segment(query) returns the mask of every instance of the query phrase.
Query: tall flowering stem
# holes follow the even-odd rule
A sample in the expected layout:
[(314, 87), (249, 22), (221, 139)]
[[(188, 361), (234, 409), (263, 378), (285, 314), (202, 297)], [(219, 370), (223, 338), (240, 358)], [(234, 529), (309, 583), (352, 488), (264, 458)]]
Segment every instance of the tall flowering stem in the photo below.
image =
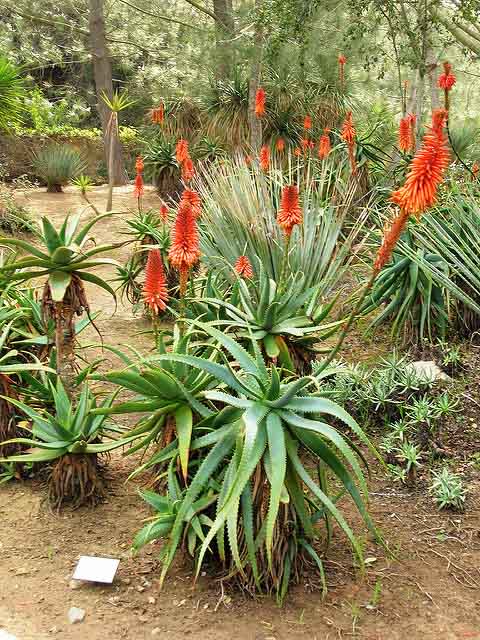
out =
[(260, 165), (263, 171), (266, 172), (269, 170), (270, 164), (270, 150), (268, 146), (264, 145), (263, 145), (260, 150), (259, 159)]
[(162, 125), (164, 121), (164, 106), (163, 102), (157, 107), (152, 109), (151, 112), (151, 120), (153, 124), (157, 124)]
[(143, 179), (144, 163), (142, 157), (138, 156), (136, 160), (135, 166), (136, 170), (136, 174), (134, 186), (134, 193), (137, 200), (139, 212), (141, 207), (141, 198), (144, 193), (144, 184)]
[(255, 97), (255, 113), (258, 118), (260, 118), (264, 116), (266, 112), (266, 91), (261, 87), (257, 89)]
[(281, 227), (285, 234), (285, 245), (279, 282), (279, 289), (281, 289), (285, 283), (288, 264), (288, 256), (291, 237), (293, 229), (296, 225), (302, 224), (303, 220), (303, 214), (299, 200), (299, 191), (297, 185), (287, 185), (283, 187), (281, 198), (280, 207), (277, 216), (277, 224)]
[(340, 54), (338, 58), (339, 72), (339, 80), (340, 86), (343, 91), (345, 84), (345, 65), (347, 61), (347, 58), (342, 54)]
[(145, 271), (145, 280), (142, 294), (144, 302), (149, 308), (152, 314), (155, 339), (155, 343), (158, 344), (158, 317), (159, 313), (165, 310), (168, 299), (168, 293), (164, 269), (162, 256), (159, 249), (153, 249), (149, 251)]
[(280, 153), (281, 153), (284, 151), (285, 147), (285, 142), (283, 138), (278, 138), (276, 142), (276, 151)]
[(443, 89), (444, 93), (444, 103), (445, 109), (448, 113), (450, 107), (449, 100), (449, 93), (455, 84), (456, 82), (456, 78), (452, 72), (452, 65), (446, 61), (443, 63), (444, 71), (439, 77), (438, 80), (438, 84), (439, 88)]
[(352, 174), (356, 173), (355, 147), (356, 131), (353, 122), (352, 112), (349, 111), (346, 116), (342, 126), (341, 134), (341, 138), (346, 142), (348, 148), (348, 152), (349, 158)]
[(325, 128), (319, 142), (318, 155), (320, 159), (324, 159), (330, 154), (331, 148), (331, 143), (329, 134), (331, 129)]
[(306, 115), (304, 119), (304, 129), (307, 130), (307, 131), (312, 129), (312, 119), (310, 115)]
[(400, 205), (400, 211), (385, 228), (382, 241), (373, 264), (370, 277), (349, 316), (346, 321), (335, 345), (321, 365), (320, 372), (326, 369), (338, 353), (365, 299), (382, 268), (387, 264), (410, 216), (414, 213), (418, 216), (435, 203), (439, 186), (444, 177), (445, 171), (448, 165), (448, 153), (444, 131), (446, 114), (445, 110), (441, 109), (434, 112), (432, 116), (432, 126), (424, 137), (420, 148), (413, 159), (404, 185), (392, 194), (391, 200)]
[[(171, 265), (178, 270), (180, 278), (179, 288), (181, 311), (181, 316), (184, 316), (185, 302), (185, 296), (188, 279), (191, 268), (197, 263), (200, 257), (199, 238), (195, 213), (191, 203), (186, 200), (181, 200), (172, 234), (172, 241), (168, 256)], [(182, 325), (179, 329), (183, 330)]]
[(405, 117), (401, 118), (399, 126), (398, 139), (398, 144), (399, 148), (402, 152), (407, 153), (413, 150), (413, 143), (412, 130), (410, 118), (407, 114)]

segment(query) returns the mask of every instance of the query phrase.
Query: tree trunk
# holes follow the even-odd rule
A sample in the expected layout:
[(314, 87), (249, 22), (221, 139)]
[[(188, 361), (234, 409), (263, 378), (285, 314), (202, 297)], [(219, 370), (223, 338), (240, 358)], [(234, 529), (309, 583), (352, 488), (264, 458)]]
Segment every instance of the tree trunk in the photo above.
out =
[(233, 61), (232, 48), (231, 40), (234, 34), (234, 22), (232, 0), (213, 0), (213, 8), (216, 19), (215, 25), (216, 35), (216, 60), (215, 71), (217, 80), (229, 78), (231, 74)]
[[(106, 163), (109, 173), (109, 181), (116, 185), (124, 185), (129, 180), (125, 170), (121, 144), (117, 132), (109, 128), (110, 111), (102, 98), (105, 94), (110, 100), (113, 95), (112, 70), (105, 34), (104, 5), (104, 0), (89, 0), (90, 11), (89, 16), (90, 44), (97, 99), (97, 106), (102, 126)], [(110, 141), (111, 130), (113, 137)]]
[(55, 305), (55, 334), (56, 356), (56, 369), (68, 394), (71, 395), (73, 391), (76, 374), (75, 367), (75, 351), (74, 344), (75, 340), (74, 317), (74, 311), (69, 305), (58, 301)]
[(436, 109), (440, 106), (440, 102), (438, 86), (437, 81), (437, 71), (438, 63), (436, 58), (430, 46), (427, 51), (427, 56), (426, 61), (428, 77), (429, 81), (431, 104), (431, 109), (432, 111)]
[[(262, 120), (255, 115), (255, 107), (256, 93), (260, 85), (262, 65), (263, 43), (263, 23), (257, 22), (254, 35), (253, 48), (249, 86), (248, 118), (250, 133), (250, 145), (253, 152), (258, 153), (262, 144)], [(255, 7), (259, 10), (262, 0), (256, 0)]]

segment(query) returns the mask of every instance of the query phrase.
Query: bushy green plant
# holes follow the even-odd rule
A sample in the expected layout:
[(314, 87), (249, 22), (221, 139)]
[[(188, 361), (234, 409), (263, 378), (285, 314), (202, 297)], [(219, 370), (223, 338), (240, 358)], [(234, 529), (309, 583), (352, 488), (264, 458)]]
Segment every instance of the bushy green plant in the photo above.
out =
[(180, 176), (180, 169), (175, 157), (176, 139), (158, 136), (152, 140), (147, 140), (144, 145), (143, 155), (146, 177), (158, 186), (158, 190), (162, 193), (170, 193), (179, 186)]
[(33, 233), (37, 230), (28, 210), (24, 207), (20, 205), (15, 201), (13, 191), (5, 185), (0, 182), (0, 232), (9, 233), (13, 235), (20, 233)]
[[(281, 602), (300, 568), (303, 557), (309, 558), (323, 575), (323, 564), (314, 546), (319, 534), (314, 525), (324, 520), (329, 540), (332, 519), (336, 521), (349, 540), (361, 565), (364, 561), (361, 546), (336, 503), (345, 492), (349, 494), (367, 526), (376, 534), (361, 495), (367, 491), (357, 448), (346, 433), (326, 423), (329, 417), (342, 422), (363, 442), (371, 448), (366, 436), (350, 415), (318, 390), (323, 375), (281, 381), (279, 368), (266, 366), (259, 349), (254, 345), (253, 355), (249, 355), (238, 343), (209, 324), (194, 322), (194, 326), (217, 344), (211, 353), (231, 360), (223, 364), (210, 358), (175, 351), (156, 356), (153, 361), (161, 365), (184, 366), (183, 378), (171, 368), (169, 388), (174, 383), (182, 403), (189, 407), (188, 430), (188, 474), (181, 479), (177, 474), (177, 460), (185, 459), (181, 433), (156, 455), (154, 462), (168, 464), (166, 496), (144, 495), (159, 513), (136, 537), (136, 548), (161, 536), (168, 536), (162, 550), (163, 580), (182, 541), (187, 540), (187, 548), (195, 558), (197, 576), (207, 556), (226, 566), (230, 576), (236, 575), (243, 585), (263, 591), (273, 591)], [(156, 373), (148, 369), (132, 378), (125, 387), (135, 384), (144, 400), (136, 408), (147, 412), (166, 403), (158, 397), (167, 387), (156, 384)], [(210, 381), (196, 399), (180, 382), (195, 371)], [(317, 481), (301, 460), (302, 452), (308, 453), (319, 467)], [(327, 468), (343, 487), (337, 495), (330, 496), (326, 475)], [(181, 462), (182, 476), (186, 465)]]
[[(93, 415), (93, 409), (97, 408), (97, 401), (87, 385), (84, 385), (77, 406), (73, 405), (64, 388), (59, 377), (55, 385), (51, 383), (51, 391), (54, 403), (54, 410), (51, 414), (45, 410), (36, 410), (22, 402), (10, 397), (3, 397), (5, 401), (19, 409), (26, 418), (23, 427), (32, 434), (30, 438), (15, 438), (2, 444), (14, 444), (27, 445), (30, 449), (23, 453), (9, 456), (0, 462), (33, 463), (52, 463), (49, 481), (49, 498), (53, 506), (59, 508), (67, 502), (76, 507), (86, 504), (94, 504), (105, 495), (105, 488), (97, 454), (105, 453), (128, 443), (129, 439), (113, 440), (109, 442), (101, 442), (102, 437), (107, 433), (106, 415)], [(111, 394), (100, 403), (100, 407), (108, 407), (112, 400)]]
[(429, 489), (435, 500), (439, 509), (448, 509), (463, 510), (465, 505), (466, 495), (467, 492), (460, 477), (449, 470), (447, 466), (432, 474), (432, 482)]
[(86, 169), (87, 165), (86, 161), (78, 150), (67, 145), (51, 144), (35, 153), (34, 153), (32, 162), (35, 175), (47, 185), (47, 192), (51, 193), (62, 192), (62, 187), (67, 185), (70, 181), (82, 174)]
[(19, 71), (5, 56), (0, 56), (0, 131), (6, 131), (10, 130), (21, 122), (24, 112), (24, 105), (25, 89), (23, 80), (20, 75)]

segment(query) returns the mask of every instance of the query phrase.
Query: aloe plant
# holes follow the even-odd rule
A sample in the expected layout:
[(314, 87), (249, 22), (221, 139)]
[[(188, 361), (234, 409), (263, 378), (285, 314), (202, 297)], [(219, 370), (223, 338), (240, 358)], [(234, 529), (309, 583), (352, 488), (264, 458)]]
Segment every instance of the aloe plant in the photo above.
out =
[(106, 213), (96, 217), (80, 228), (80, 215), (66, 216), (61, 228), (57, 231), (46, 216), (42, 218), (40, 239), (41, 248), (18, 238), (0, 238), (0, 245), (12, 246), (25, 252), (27, 256), (5, 264), (0, 268), (0, 272), (8, 275), (10, 279), (20, 282), (43, 276), (47, 277), (42, 296), (42, 314), (44, 322), (53, 319), (55, 326), (55, 340), (57, 356), (57, 371), (68, 388), (69, 382), (74, 374), (74, 344), (75, 334), (74, 317), (85, 312), (90, 317), (90, 309), (84, 287), (86, 281), (102, 288), (115, 298), (115, 293), (107, 282), (89, 271), (95, 267), (109, 265), (119, 266), (117, 262), (109, 258), (97, 257), (102, 253), (111, 250), (115, 245), (95, 245), (88, 247), (90, 229), (98, 222), (111, 214)]
[[(187, 353), (170, 352), (153, 357), (162, 366), (181, 365), (196, 370), (214, 380), (216, 387), (203, 389), (200, 394), (201, 400), (183, 392), (183, 399), (197, 416), (190, 438), (188, 475), (182, 485), (175, 472), (182, 450), (181, 436), (173, 440), (156, 456), (156, 463), (168, 463), (168, 488), (166, 497), (147, 494), (143, 497), (159, 512), (137, 536), (134, 546), (138, 547), (155, 538), (167, 536), (162, 552), (162, 583), (183, 540), (196, 560), (196, 575), (200, 572), (206, 556), (226, 566), (230, 576), (234, 575), (246, 586), (276, 593), (279, 600), (283, 600), (290, 582), (301, 568), (301, 558), (306, 555), (313, 561), (323, 578), (323, 563), (314, 546), (319, 534), (316, 524), (323, 519), (327, 530), (326, 543), (331, 535), (331, 523), (335, 520), (350, 542), (359, 562), (363, 566), (363, 550), (337, 503), (345, 493), (351, 497), (363, 520), (376, 536), (376, 532), (366, 507), (367, 486), (361, 464), (364, 459), (345, 431), (349, 429), (374, 452), (373, 448), (357, 423), (343, 408), (321, 395), (321, 379), (330, 373), (327, 369), (317, 376), (281, 381), (281, 371), (275, 366), (267, 367), (255, 341), (251, 356), (234, 340), (211, 325), (197, 321), (191, 324), (215, 342), (232, 364), (225, 364)], [(144, 376), (142, 390), (144, 411), (148, 409), (148, 397), (156, 405), (158, 392), (147, 388), (148, 379)], [(303, 452), (308, 452), (318, 467), (318, 481), (301, 460)], [(330, 495), (326, 478), (327, 468), (341, 485), (336, 495)], [(199, 408), (210, 402), (210, 415), (203, 415)], [(341, 430), (327, 423), (329, 418), (344, 425)], [(182, 387), (180, 379), (176, 378), (176, 386)]]
[[(128, 443), (134, 438), (118, 438), (103, 443), (101, 439), (107, 431), (107, 416), (94, 414), (93, 409), (97, 408), (97, 401), (87, 385), (83, 386), (77, 405), (73, 405), (59, 377), (56, 384), (50, 383), (54, 406), (52, 413), (34, 409), (30, 406), (13, 398), (4, 396), (3, 400), (21, 411), (26, 418), (23, 428), (32, 434), (29, 438), (19, 437), (2, 444), (29, 446), (26, 452), (7, 456), (0, 462), (33, 463), (48, 463), (52, 466), (49, 480), (49, 498), (53, 506), (60, 508), (66, 501), (76, 507), (89, 503), (95, 503), (105, 495), (105, 485), (98, 456)], [(100, 403), (99, 407), (109, 407), (114, 397), (110, 395)], [(112, 428), (110, 433), (114, 434), (116, 430)]]

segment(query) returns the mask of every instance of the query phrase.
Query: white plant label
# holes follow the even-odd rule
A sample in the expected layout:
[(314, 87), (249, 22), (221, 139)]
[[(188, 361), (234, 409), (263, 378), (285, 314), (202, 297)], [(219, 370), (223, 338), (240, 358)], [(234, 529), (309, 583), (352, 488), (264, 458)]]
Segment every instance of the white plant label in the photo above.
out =
[(111, 584), (115, 576), (120, 560), (116, 559), (99, 557), (85, 556), (81, 556), (78, 562), (72, 577), (74, 580), (78, 580), (105, 583)]

